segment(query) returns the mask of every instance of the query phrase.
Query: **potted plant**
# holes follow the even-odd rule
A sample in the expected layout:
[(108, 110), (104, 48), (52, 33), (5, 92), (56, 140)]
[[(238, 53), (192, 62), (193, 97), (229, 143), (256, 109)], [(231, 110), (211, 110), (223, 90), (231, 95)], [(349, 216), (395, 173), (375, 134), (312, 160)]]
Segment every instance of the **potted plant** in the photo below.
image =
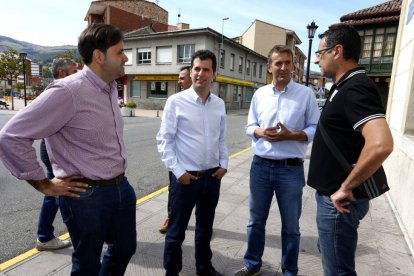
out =
[(128, 101), (126, 104), (122, 105), (121, 110), (122, 117), (123, 116), (127, 117), (131, 117), (135, 116), (135, 109), (137, 106), (137, 104), (133, 101)]

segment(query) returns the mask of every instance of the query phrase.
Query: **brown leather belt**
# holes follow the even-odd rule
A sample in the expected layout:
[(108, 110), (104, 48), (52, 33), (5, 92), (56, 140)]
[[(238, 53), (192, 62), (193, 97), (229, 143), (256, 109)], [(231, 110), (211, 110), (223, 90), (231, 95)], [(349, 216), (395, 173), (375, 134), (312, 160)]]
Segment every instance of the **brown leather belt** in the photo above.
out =
[(124, 177), (124, 173), (122, 173), (114, 178), (105, 180), (94, 180), (86, 178), (82, 178), (72, 179), (71, 182), (80, 182), (88, 184), (90, 186), (94, 186), (92, 187), (99, 186), (109, 186), (120, 185), (122, 182), (125, 176)]
[(265, 158), (255, 155), (255, 159), (256, 158), (264, 162), (276, 165), (289, 166), (302, 166), (304, 161), (300, 158), (293, 158), (277, 160), (275, 159), (271, 159)]
[(196, 177), (200, 178), (209, 177), (221, 167), (216, 167), (207, 170), (201, 171), (186, 171), (190, 174)]

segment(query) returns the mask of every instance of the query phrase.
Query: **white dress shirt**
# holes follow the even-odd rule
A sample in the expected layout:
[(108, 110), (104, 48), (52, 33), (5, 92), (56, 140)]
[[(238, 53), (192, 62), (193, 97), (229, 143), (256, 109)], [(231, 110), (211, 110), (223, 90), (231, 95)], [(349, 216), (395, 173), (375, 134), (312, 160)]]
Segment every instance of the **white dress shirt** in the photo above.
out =
[[(246, 127), (246, 134), (252, 138), (252, 145), (254, 154), (264, 158), (281, 160), (291, 158), (304, 158), (306, 153), (307, 145), (313, 141), (314, 135), (320, 114), (313, 91), (308, 87), (298, 84), (291, 80), (285, 88), (283, 92), (278, 90), (273, 84), (269, 84), (258, 89), (254, 94), (251, 104)], [(279, 122), (283, 124), (291, 131), (303, 131), (307, 136), (307, 141), (300, 141), (290, 140), (275, 142), (269, 142), (262, 138), (258, 138), (253, 135), (256, 128), (266, 128), (276, 126)]]
[(156, 138), (157, 142), (158, 150), (161, 154), (161, 158), (168, 170), (172, 171), (178, 179), (187, 171), (200, 171), (218, 167), (227, 169), (228, 163), (228, 152), (225, 139), (226, 123), (226, 119), (225, 106), (223, 100), (211, 93), (204, 105), (196, 92), (191, 88), (169, 97), (165, 106), (161, 126)]

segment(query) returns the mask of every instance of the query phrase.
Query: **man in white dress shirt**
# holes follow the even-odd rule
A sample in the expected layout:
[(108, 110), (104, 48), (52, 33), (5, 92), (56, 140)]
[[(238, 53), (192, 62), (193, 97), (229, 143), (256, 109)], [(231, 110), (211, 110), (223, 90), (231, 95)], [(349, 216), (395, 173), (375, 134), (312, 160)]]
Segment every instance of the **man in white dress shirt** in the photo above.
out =
[(174, 197), (172, 204), (170, 220), (166, 235), (164, 253), (164, 266), (167, 275), (177, 276), (182, 268), (182, 251), (181, 246), (185, 236), (185, 232), (194, 206), (196, 206), (195, 253), (197, 275), (217, 275), (211, 262), (212, 254), (210, 243), (215, 212), (219, 197), (221, 179), (227, 171), (228, 159), (228, 153), (225, 140), (226, 118), (224, 101), (209, 91), (215, 76), (217, 63), (215, 54), (207, 50), (201, 50), (194, 53), (191, 63), (191, 77), (193, 85), (188, 89), (174, 95), (167, 100), (160, 129), (157, 138), (158, 149), (167, 168), (173, 175), (171, 184)]

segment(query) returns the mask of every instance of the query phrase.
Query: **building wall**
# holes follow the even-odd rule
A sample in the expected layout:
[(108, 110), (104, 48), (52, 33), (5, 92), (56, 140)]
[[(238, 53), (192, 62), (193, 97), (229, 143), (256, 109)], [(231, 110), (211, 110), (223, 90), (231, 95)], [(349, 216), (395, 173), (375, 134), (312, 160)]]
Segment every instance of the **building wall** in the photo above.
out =
[[(125, 72), (128, 77), (126, 93), (126, 101), (131, 99), (137, 102), (139, 108), (154, 109), (163, 109), (167, 97), (161, 98), (151, 97), (149, 91), (152, 82), (164, 82), (168, 92), (168, 96), (179, 91), (177, 84), (179, 68), (186, 65), (191, 65), (187, 63), (178, 62), (178, 45), (192, 44), (196, 45), (194, 51), (205, 49), (212, 51), (219, 57), (219, 43), (221, 43), (221, 37), (215, 36), (210, 33), (206, 32), (196, 34), (192, 33), (178, 35), (173, 32), (168, 36), (149, 36), (133, 39), (126, 38), (125, 43), (125, 49), (131, 52), (131, 64), (126, 66)], [(266, 59), (248, 50), (226, 40), (223, 47), (225, 54), (224, 68), (220, 68), (220, 62), (218, 57), (217, 73), (217, 77), (212, 86), (212, 92), (218, 95), (224, 99), (229, 109), (249, 108), (251, 97), (255, 89), (266, 83)], [(171, 47), (172, 58), (170, 63), (160, 64), (156, 62), (157, 47), (161, 47), (166, 46)], [(143, 48), (151, 48), (151, 64), (137, 64), (138, 49)], [(131, 85), (133, 80), (140, 82), (140, 95), (137, 97), (132, 97), (132, 89)], [(235, 55), (235, 61), (234, 70), (230, 70), (230, 61), (232, 52)], [(241, 74), (238, 69), (239, 57), (243, 57), (243, 69)], [(250, 74), (246, 74), (246, 61), (250, 60)], [(254, 76), (252, 71), (254, 61), (257, 65), (256, 70), (256, 76)], [(262, 77), (258, 75), (260, 64), (262, 68)]]
[(98, 1), (109, 5), (134, 14), (141, 15), (146, 18), (168, 25), (168, 12), (159, 6), (154, 3), (142, 0), (129, 1), (127, 0), (113, 0), (111, 1)]
[[(414, 208), (414, 187), (413, 183), (414, 175), (414, 74), (414, 65), (412, 61), (414, 57), (414, 0), (403, 0), (400, 19), (398, 34), (390, 87), (390, 93), (388, 98), (387, 117), (392, 133), (394, 140), (394, 151), (386, 161), (384, 165), (387, 175), (390, 187), (389, 196), (391, 203), (395, 206), (396, 214), (408, 243), (413, 254), (414, 228), (413, 210)], [(409, 20), (409, 13), (412, 20)]]
[(242, 34), (240, 41), (242, 45), (243, 45), (266, 57), (267, 57), (270, 50), (274, 45), (285, 45), (289, 47), (292, 51), (294, 55), (294, 71), (292, 75), (293, 79), (301, 84), (303, 74), (304, 62), (304, 54), (295, 46), (301, 41), (296, 41), (296, 37), (293, 32), (283, 28), (257, 20)]
[(41, 76), (42, 74), (41, 70), (41, 66), (37, 63), (32, 62), (31, 65), (31, 75), (34, 76)]
[(282, 28), (278, 28), (269, 24), (264, 23), (256, 20), (256, 29), (254, 41), (254, 46), (253, 50), (267, 57), (269, 52), (270, 48), (277, 44), (282, 45), (287, 45), (287, 37), (286, 30)]
[(240, 35), (240, 43), (249, 48), (253, 50), (254, 50), (256, 45), (255, 44), (256, 28), (257, 24), (252, 24), (245, 32), (241, 37)]
[(144, 1), (112, 0), (114, 1), (98, 1), (92, 2), (91, 7), (99, 8), (97, 13), (103, 12), (100, 14), (88, 14), (88, 24), (92, 24), (94, 22), (102, 22), (116, 26), (118, 28), (125, 33), (151, 25), (154, 30), (159, 31), (168, 31), (168, 12), (155, 4), (150, 2)]

